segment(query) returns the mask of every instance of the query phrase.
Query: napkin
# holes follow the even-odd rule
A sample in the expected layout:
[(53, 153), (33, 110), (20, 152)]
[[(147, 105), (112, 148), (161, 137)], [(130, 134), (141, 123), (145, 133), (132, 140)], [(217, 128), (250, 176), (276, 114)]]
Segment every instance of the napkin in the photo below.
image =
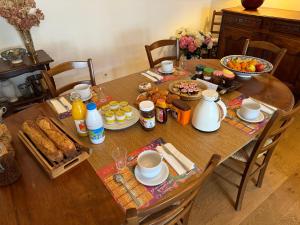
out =
[[(184, 155), (179, 151), (170, 143), (166, 143), (164, 146), (177, 157), (175, 158), (169, 154), (164, 151), (163, 147), (159, 146), (156, 147), (156, 150), (160, 153), (161, 153), (163, 157), (176, 172), (180, 175), (184, 174), (189, 171), (195, 168), (195, 163), (193, 162)], [(190, 170), (187, 170), (184, 168), (182, 166), (177, 160), (179, 160)]]
[(67, 101), (65, 97), (59, 97), (59, 101), (67, 108), (68, 108), (69, 111), (72, 110), (72, 105)]
[(158, 81), (158, 80), (145, 73), (142, 73), (140, 74), (148, 78), (149, 79), (154, 82)]
[(277, 109), (277, 108), (261, 101), (255, 99), (250, 97), (251, 98), (244, 99), (243, 102), (250, 103), (256, 103), (260, 104), (261, 108), (261, 112), (262, 111), (270, 115), (272, 115)]
[(219, 86), (210, 82), (208, 82), (204, 80), (198, 78), (195, 80), (197, 80), (206, 85), (208, 88), (209, 89), (217, 90), (218, 87)]
[(50, 101), (57, 113), (59, 114), (67, 112), (66, 108), (56, 99), (50, 99)]
[(146, 73), (153, 77), (157, 78), (158, 80), (162, 80), (163, 78), (164, 77), (158, 74), (148, 70)]

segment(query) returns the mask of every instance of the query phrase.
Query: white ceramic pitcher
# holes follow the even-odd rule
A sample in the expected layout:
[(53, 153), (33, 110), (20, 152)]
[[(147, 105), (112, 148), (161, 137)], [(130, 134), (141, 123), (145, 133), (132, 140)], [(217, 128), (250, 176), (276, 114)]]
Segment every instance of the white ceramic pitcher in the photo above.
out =
[(201, 131), (210, 132), (214, 131), (220, 128), (221, 121), (224, 119), (227, 113), (227, 109), (225, 104), (219, 99), (219, 95), (216, 90), (209, 89), (211, 90), (206, 90), (202, 92), (202, 98), (199, 102), (194, 111), (192, 121), (192, 125), (197, 129)]

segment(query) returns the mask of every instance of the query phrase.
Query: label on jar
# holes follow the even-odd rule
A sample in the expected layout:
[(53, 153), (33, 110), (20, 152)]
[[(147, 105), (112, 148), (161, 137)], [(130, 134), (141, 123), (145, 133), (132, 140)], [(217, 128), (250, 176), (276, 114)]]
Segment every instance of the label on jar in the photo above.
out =
[(102, 141), (104, 138), (104, 127), (99, 128), (94, 130), (89, 130), (89, 137), (92, 143), (98, 143), (102, 142)]
[(141, 116), (140, 118), (140, 122), (145, 128), (150, 129), (154, 127), (155, 127), (155, 117), (147, 118), (145, 118)]
[(88, 132), (87, 133), (87, 128), (84, 120), (74, 120), (77, 131), (79, 135), (83, 136), (87, 136)]
[(156, 117), (157, 121), (161, 122), (162, 124), (164, 121), (164, 111), (162, 109), (156, 108)]

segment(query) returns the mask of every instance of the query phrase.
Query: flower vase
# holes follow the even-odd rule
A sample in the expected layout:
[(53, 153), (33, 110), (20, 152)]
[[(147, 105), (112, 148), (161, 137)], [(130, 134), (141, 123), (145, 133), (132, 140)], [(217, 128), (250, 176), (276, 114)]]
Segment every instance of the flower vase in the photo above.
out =
[(20, 35), (23, 41), (28, 53), (31, 58), (33, 63), (36, 64), (37, 62), (37, 53), (36, 53), (32, 39), (31, 33), (30, 30), (20, 30)]

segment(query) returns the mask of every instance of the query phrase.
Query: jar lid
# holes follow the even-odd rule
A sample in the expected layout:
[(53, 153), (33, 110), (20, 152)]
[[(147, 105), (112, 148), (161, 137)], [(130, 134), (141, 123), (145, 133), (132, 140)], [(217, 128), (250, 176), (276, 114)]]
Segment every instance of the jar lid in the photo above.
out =
[(196, 71), (203, 71), (204, 67), (203, 65), (197, 65), (196, 67)]
[(208, 67), (204, 68), (203, 72), (204, 71), (206, 73), (213, 73), (214, 69)]
[(139, 107), (140, 110), (143, 111), (147, 112), (153, 110), (154, 108), (154, 103), (152, 101), (146, 100), (148, 101), (144, 101), (140, 102)]
[(210, 101), (214, 101), (218, 100), (219, 96), (218, 92), (212, 89), (207, 89), (209, 90), (204, 90), (202, 93), (202, 95), (204, 99), (205, 100)]
[(167, 108), (167, 105), (165, 99), (157, 99), (156, 105), (159, 107), (163, 108)]
[(224, 73), (221, 71), (217, 70), (216, 69), (213, 73), (214, 76), (218, 76), (219, 77), (223, 76)]

